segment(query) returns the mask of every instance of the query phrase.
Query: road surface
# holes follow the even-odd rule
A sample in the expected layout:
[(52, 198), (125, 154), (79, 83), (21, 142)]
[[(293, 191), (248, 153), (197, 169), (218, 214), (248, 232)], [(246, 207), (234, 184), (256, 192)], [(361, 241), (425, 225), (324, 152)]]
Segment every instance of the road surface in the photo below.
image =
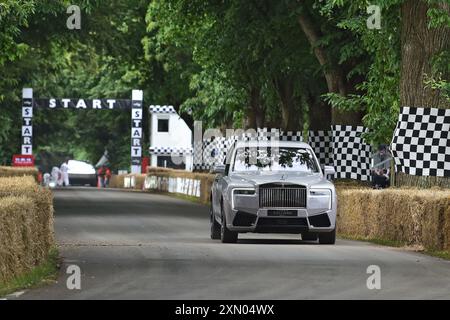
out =
[[(86, 188), (72, 188), (55, 191), (55, 223), (56, 235), (63, 261), (58, 281), (50, 285), (25, 292), (20, 299), (319, 299), (365, 299), (450, 298), (450, 262), (397, 248), (384, 247), (362, 242), (339, 240), (334, 247), (301, 241), (299, 235), (241, 235), (238, 244), (223, 244), (209, 238), (208, 207), (167, 196), (143, 193), (111, 190), (105, 191)], [(81, 268), (81, 290), (68, 290), (66, 268), (74, 264)], [(369, 265), (379, 265), (381, 273), (381, 289), (368, 290), (366, 283), (368, 278), (367, 269)]]

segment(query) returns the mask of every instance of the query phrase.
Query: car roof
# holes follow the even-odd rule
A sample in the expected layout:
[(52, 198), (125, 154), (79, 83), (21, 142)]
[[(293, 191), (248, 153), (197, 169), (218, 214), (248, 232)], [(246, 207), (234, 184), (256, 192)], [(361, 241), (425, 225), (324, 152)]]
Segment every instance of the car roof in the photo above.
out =
[(246, 147), (263, 147), (261, 148), (268, 147), (285, 147), (304, 148), (311, 149), (310, 145), (306, 143), (298, 141), (283, 141), (279, 140), (277, 141), (237, 141), (235, 145), (235, 148)]

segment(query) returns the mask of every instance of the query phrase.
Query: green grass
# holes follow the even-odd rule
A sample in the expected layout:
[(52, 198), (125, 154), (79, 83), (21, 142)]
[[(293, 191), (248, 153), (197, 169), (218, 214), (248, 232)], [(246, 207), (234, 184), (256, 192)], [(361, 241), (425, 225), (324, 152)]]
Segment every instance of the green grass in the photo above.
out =
[(429, 255), (443, 259), (448, 260), (450, 260), (450, 252), (448, 251), (444, 251), (430, 250), (426, 250), (422, 253)]
[(167, 193), (167, 194), (183, 200), (190, 201), (196, 203), (203, 204), (199, 197), (196, 197), (182, 194), (174, 193)]
[(368, 238), (362, 237), (343, 234), (338, 233), (338, 237), (344, 239), (349, 240), (353, 240), (367, 242), (385, 246), (398, 247), (402, 247), (407, 245), (407, 243), (405, 242), (391, 240), (374, 238)]
[(205, 204), (201, 201), (200, 197), (191, 196), (183, 194), (177, 193), (171, 193), (162, 191), (154, 190), (145, 190), (145, 192), (155, 194), (165, 195), (184, 200), (200, 204)]
[[(338, 234), (338, 237), (342, 239), (351, 240), (362, 241), (372, 243), (379, 245), (394, 247), (403, 247), (407, 246), (407, 242), (396, 241), (384, 239), (372, 238), (367, 238), (347, 235), (345, 234)], [(416, 252), (435, 257), (442, 258), (440, 259), (450, 260), (450, 251), (443, 251), (426, 249), (424, 250), (420, 250), (416, 251)]]
[(56, 279), (57, 274), (58, 270), (58, 264), (59, 254), (57, 249), (52, 249), (47, 260), (27, 273), (19, 276), (6, 283), (0, 283), (0, 297), (1, 297), (19, 290), (32, 288), (40, 285), (45, 284)]

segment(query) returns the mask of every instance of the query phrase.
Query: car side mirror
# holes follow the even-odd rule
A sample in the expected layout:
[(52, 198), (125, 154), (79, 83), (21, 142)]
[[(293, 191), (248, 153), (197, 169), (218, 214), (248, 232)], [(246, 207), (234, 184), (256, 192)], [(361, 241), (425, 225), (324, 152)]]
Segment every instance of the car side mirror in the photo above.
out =
[(333, 178), (336, 173), (336, 172), (333, 166), (324, 166), (324, 174), (325, 178), (329, 179), (330, 175)]
[(214, 165), (210, 171), (210, 173), (215, 174), (225, 174), (226, 169), (225, 166), (226, 165)]

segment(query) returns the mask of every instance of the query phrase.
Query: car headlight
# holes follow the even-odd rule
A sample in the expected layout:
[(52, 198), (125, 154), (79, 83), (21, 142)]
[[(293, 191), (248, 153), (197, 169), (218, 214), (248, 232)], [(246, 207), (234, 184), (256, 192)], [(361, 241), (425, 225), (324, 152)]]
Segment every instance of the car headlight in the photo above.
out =
[(329, 189), (310, 189), (310, 195), (313, 196), (331, 196), (331, 190)]
[(319, 189), (310, 189), (309, 193), (312, 200), (313, 199), (315, 206), (328, 208), (328, 210), (330, 210), (332, 206), (332, 191), (329, 189), (321, 189), (317, 188)]
[(255, 189), (235, 189), (233, 190), (235, 195), (254, 195), (255, 193)]
[(254, 196), (256, 192), (254, 188), (237, 188), (232, 190), (232, 208), (234, 211), (235, 207), (235, 196)]

